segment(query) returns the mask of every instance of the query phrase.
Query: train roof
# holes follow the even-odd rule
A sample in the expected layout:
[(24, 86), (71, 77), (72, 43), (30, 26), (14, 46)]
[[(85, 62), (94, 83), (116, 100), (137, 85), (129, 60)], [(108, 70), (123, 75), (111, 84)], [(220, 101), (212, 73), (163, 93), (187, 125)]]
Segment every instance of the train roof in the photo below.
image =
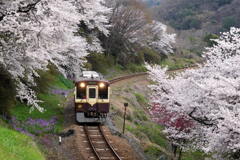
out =
[(94, 71), (83, 71), (81, 77), (74, 82), (85, 81), (104, 81), (108, 82), (108, 80), (104, 79), (104, 78), (101, 74)]
[(94, 71), (83, 71), (82, 73), (82, 77), (89, 78), (93, 78), (91, 77), (95, 78), (99, 78), (102, 76), (100, 74)]

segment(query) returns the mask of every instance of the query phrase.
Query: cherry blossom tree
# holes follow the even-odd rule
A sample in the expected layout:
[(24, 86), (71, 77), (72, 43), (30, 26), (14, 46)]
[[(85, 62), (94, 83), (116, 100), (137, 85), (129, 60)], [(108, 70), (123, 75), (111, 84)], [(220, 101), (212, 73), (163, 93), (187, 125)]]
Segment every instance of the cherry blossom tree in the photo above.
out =
[(131, 35), (130, 40), (132, 42), (138, 43), (143, 46), (148, 46), (152, 48), (157, 51), (159, 51), (163, 54), (167, 55), (174, 52), (173, 50), (176, 38), (176, 34), (167, 32), (167, 26), (164, 24), (158, 21), (153, 20), (151, 23), (147, 23), (143, 28), (133, 31)]
[(152, 108), (151, 112), (154, 120), (157, 122), (161, 119), (162, 109), (170, 115), (169, 121), (174, 122), (180, 119), (184, 119), (189, 125), (180, 128), (176, 125), (165, 125), (166, 127), (165, 131), (172, 141), (185, 149), (200, 149), (206, 152), (217, 153), (213, 155), (219, 160), (224, 159), (240, 159), (240, 126), (239, 122), (240, 118), (240, 38), (240, 29), (236, 28), (232, 28), (229, 32), (223, 33), (219, 39), (215, 40), (216, 45), (207, 49), (204, 55), (206, 58), (206, 63), (203, 65), (199, 65), (198, 69), (190, 69), (177, 74), (173, 77), (166, 73), (167, 69), (159, 66), (146, 66), (149, 70), (150, 79), (156, 83), (150, 86), (152, 93), (151, 99), (152, 103), (157, 104)]
[(37, 72), (39, 70), (47, 70), (47, 66), (51, 64), (55, 65), (62, 74), (66, 76), (76, 77), (80, 74), (83, 62), (85, 62), (84, 58), (90, 51), (103, 52), (99, 41), (97, 37), (93, 35), (92, 41), (90, 44), (86, 39), (86, 38), (77, 34), (80, 22), (84, 23), (91, 29), (96, 29), (108, 36), (108, 20), (107, 16), (112, 10), (103, 5), (104, 1), (102, 0), (63, 0), (59, 1), (51, 0), (10, 0), (8, 1), (0, 1), (0, 63), (4, 65), (5, 69), (10, 73), (17, 84), (18, 97), (22, 100), (26, 100), (28, 104), (36, 108), (41, 111), (43, 110), (39, 105), (40, 100), (37, 100), (36, 93), (30, 88), (35, 85), (34, 78), (39, 76)]

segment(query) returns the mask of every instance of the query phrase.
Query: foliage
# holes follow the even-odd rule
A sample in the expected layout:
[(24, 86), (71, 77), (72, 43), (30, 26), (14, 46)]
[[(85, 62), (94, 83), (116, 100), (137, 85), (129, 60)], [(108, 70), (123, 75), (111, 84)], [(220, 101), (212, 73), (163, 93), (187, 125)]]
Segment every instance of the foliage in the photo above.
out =
[(46, 71), (41, 71), (43, 70), (38, 71), (39, 77), (35, 78), (36, 84), (37, 85), (32, 88), (38, 93), (48, 93), (49, 91), (49, 89), (57, 88), (66, 89), (72, 89), (74, 85), (73, 86), (73, 82), (68, 79), (65, 78), (62, 74), (57, 71), (55, 67), (51, 66), (48, 67), (50, 68)]
[[(71, 89), (75, 87), (74, 86), (73, 82), (68, 79), (65, 78), (62, 74), (58, 74), (57, 79), (56, 79), (54, 84), (55, 84), (57, 88), (67, 89)], [(60, 81), (59, 82), (59, 83), (56, 82)]]
[(216, 43), (214, 40), (214, 39), (218, 39), (220, 37), (218, 35), (214, 34), (207, 34), (204, 38), (204, 40), (207, 44), (208, 47), (212, 47), (217, 44)]
[(163, 56), (162, 57), (159, 53), (152, 49), (148, 47), (143, 47), (138, 51), (139, 53), (139, 55), (143, 56), (144, 61), (148, 63), (159, 64)]
[(41, 153), (34, 142), (32, 141), (31, 137), (29, 137), (23, 134), (17, 132), (10, 129), (4, 128), (0, 126), (0, 144), (1, 142), (0, 149), (0, 159), (5, 160), (45, 160), (44, 156)]
[(87, 57), (88, 63), (92, 64), (91, 65), (90, 69), (96, 71), (100, 72), (101, 73), (106, 74), (108, 68), (112, 67), (114, 64), (114, 58), (111, 56), (110, 55), (108, 56), (104, 54), (92, 53), (88, 56)]
[[(204, 54), (206, 57), (206, 63), (198, 68), (190, 70), (180, 73), (173, 78), (169, 77), (166, 73), (166, 69), (156, 66), (152, 67), (148, 66), (150, 77), (156, 83), (151, 86), (152, 92), (151, 100), (154, 106), (151, 111), (154, 120), (159, 123), (163, 122), (166, 127), (165, 131), (173, 142), (186, 149), (201, 149), (202, 151), (215, 153), (215, 158), (219, 159), (239, 159), (239, 129), (240, 127), (238, 123), (240, 117), (239, 112), (239, 102), (240, 92), (239, 88), (240, 72), (240, 51), (239, 53), (240, 45), (240, 29), (235, 28), (231, 28), (229, 32), (223, 33), (220, 38), (215, 40), (217, 44), (207, 50)], [(164, 122), (163, 118), (170, 119)]]

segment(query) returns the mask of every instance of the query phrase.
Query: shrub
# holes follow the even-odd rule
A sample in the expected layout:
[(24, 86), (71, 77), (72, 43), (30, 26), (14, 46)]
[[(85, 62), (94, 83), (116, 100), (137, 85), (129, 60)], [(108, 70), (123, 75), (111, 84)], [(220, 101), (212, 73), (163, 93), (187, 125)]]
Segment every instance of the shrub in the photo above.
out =
[(146, 48), (144, 48), (140, 51), (139, 52), (141, 55), (142, 53), (144, 57), (144, 61), (147, 61), (145, 62), (150, 63), (159, 64), (161, 60), (161, 55), (157, 52), (150, 48), (144, 47)]
[(218, 39), (220, 37), (218, 35), (214, 34), (210, 34), (212, 33), (205, 35), (204, 39), (202, 39), (206, 42), (209, 47), (211, 47), (216, 44), (216, 42), (212, 40), (214, 39)]

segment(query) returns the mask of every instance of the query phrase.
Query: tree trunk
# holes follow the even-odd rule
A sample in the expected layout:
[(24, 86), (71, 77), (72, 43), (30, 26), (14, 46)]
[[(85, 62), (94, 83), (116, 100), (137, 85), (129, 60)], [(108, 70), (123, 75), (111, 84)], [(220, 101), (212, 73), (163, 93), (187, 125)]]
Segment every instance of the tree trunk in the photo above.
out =
[(177, 150), (177, 146), (173, 144), (172, 145), (172, 151), (174, 155), (174, 158), (171, 160), (176, 160)]
[(181, 160), (182, 153), (182, 149), (180, 147), (178, 160)]

